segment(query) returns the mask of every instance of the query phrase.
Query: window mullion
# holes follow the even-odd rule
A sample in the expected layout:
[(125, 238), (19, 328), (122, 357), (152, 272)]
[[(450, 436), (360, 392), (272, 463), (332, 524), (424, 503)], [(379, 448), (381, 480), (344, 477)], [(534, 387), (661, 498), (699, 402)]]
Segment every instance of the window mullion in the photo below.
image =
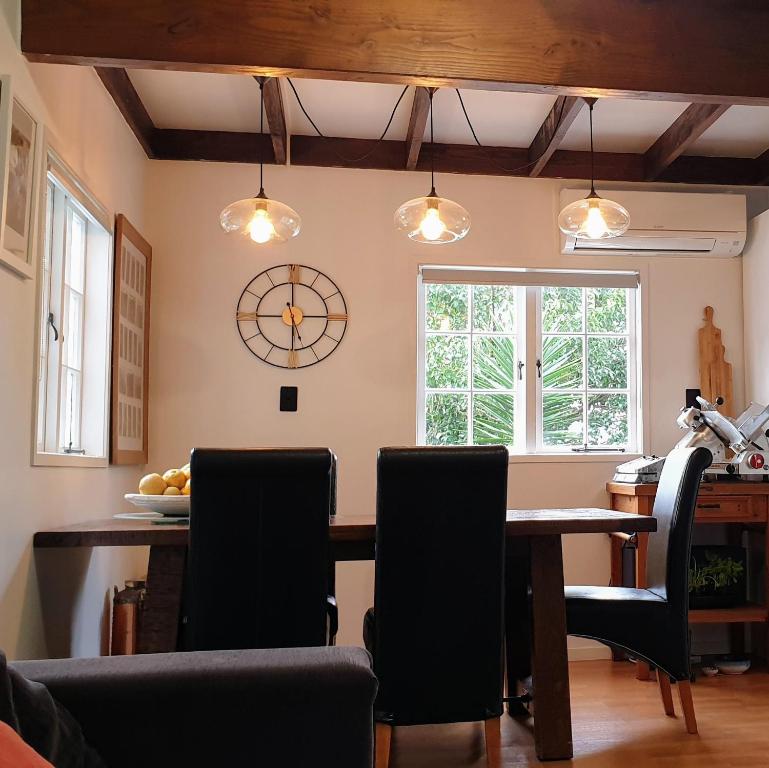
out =
[(473, 311), (474, 293), (473, 286), (468, 286), (468, 322), (469, 338), (468, 343), (469, 347), (468, 354), (469, 367), (468, 374), (468, 390), (469, 388), (467, 413), (468, 421), (467, 429), (468, 441), (468, 445), (474, 445), (474, 380), (473, 376), (474, 366), (474, 316)]
[(525, 287), (525, 321), (523, 329), (526, 341), (526, 367), (528, 374), (525, 379), (525, 452), (530, 453), (536, 453), (540, 438), (541, 408), (541, 380), (537, 375), (536, 361), (541, 358), (541, 324), (539, 319), (540, 289), (535, 287)]

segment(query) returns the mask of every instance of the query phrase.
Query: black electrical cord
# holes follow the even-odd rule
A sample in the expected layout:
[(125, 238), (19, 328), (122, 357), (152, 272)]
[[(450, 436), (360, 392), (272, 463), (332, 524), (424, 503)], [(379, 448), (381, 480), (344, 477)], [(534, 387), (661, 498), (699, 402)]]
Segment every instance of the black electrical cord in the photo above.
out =
[[(481, 149), (488, 149), (479, 140), (470, 119), (460, 92), (458, 88), (455, 88), (465, 119), (476, 143)], [(489, 157), (490, 163), (504, 172), (512, 175), (531, 167), (535, 165), (539, 162), (539, 158), (513, 169), (507, 168), (496, 162), (493, 158)], [(566, 101), (563, 99), (559, 112), (555, 127), (553, 132), (555, 133), (560, 126), (563, 116)], [(591, 130), (591, 162), (592, 160), (592, 132)], [(591, 107), (591, 122), (592, 120), (592, 105)]]
[[(319, 137), (328, 138), (320, 130), (308, 113), (302, 102), (295, 86), (290, 78), (286, 78), (300, 108), (303, 113), (308, 120)], [(379, 138), (375, 140), (377, 144), (383, 140), (390, 128), (397, 110), (409, 86), (407, 85), (402, 90), (390, 114), (389, 118), (385, 127)], [(347, 164), (353, 164), (361, 162), (373, 154), (376, 150), (376, 146), (367, 153), (357, 158), (346, 158), (341, 155), (332, 148), (331, 150), (339, 159)]]

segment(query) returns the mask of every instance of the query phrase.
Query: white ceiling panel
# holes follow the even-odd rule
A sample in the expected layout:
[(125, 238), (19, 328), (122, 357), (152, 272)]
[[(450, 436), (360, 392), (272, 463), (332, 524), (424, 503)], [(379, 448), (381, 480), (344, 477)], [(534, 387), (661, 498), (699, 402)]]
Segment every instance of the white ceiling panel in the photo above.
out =
[[(386, 126), (391, 113), (403, 89), (403, 85), (397, 85), (291, 78), (306, 110), (324, 136), (358, 138), (378, 138)], [(288, 83), (283, 83), (283, 96), (288, 125), (291, 133), (303, 135), (317, 135), (299, 107), (296, 98)], [(413, 98), (413, 88), (409, 88), (402, 99), (386, 136), (387, 139), (404, 140), (407, 132)]]
[(257, 82), (250, 76), (173, 71), (146, 70), (128, 70), (130, 78), (155, 125), (159, 128), (173, 128), (194, 130), (259, 131), (259, 87)]
[[(469, 117), (481, 145), (528, 148), (555, 101), (554, 96), (493, 91), (462, 89), (461, 94)], [(436, 92), (434, 96), (434, 125), (435, 141), (439, 143), (468, 144), (475, 143), (455, 90), (450, 87)], [(425, 136), (429, 139), (429, 123)]]
[(687, 154), (709, 156), (756, 157), (769, 147), (769, 107), (731, 106), (689, 149)]
[[(658, 137), (664, 133), (667, 129), (687, 107), (687, 103), (624, 99), (602, 99), (595, 103), (593, 118), (594, 130), (594, 142), (596, 151), (641, 153), (645, 152)], [(587, 105), (581, 111), (567, 133), (559, 149), (578, 150), (589, 150), (589, 119)]]

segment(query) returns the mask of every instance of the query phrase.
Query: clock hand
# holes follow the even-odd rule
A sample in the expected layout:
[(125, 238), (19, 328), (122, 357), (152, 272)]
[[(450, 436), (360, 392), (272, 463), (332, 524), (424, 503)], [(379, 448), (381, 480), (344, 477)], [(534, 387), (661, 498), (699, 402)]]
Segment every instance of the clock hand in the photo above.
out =
[(287, 304), (292, 323), (292, 346), (293, 344), (293, 337), (294, 331), (299, 340), (300, 344), (304, 345), (303, 344), (302, 338), (298, 330), (291, 305), (288, 301)]

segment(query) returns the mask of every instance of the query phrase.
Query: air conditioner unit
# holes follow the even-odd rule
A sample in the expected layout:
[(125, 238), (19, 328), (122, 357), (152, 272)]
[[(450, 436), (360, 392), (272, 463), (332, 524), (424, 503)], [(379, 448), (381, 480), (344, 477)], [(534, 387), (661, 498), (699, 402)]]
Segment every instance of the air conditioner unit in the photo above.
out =
[[(630, 227), (623, 236), (599, 240), (579, 239), (561, 233), (561, 252), (570, 254), (603, 255), (611, 254), (626, 255), (664, 255), (698, 257), (734, 257), (742, 252), (746, 238), (746, 199), (744, 195), (632, 191), (618, 191), (610, 190), (605, 196), (623, 205), (630, 213)], [(563, 189), (560, 196), (561, 208), (587, 195), (584, 190)]]

